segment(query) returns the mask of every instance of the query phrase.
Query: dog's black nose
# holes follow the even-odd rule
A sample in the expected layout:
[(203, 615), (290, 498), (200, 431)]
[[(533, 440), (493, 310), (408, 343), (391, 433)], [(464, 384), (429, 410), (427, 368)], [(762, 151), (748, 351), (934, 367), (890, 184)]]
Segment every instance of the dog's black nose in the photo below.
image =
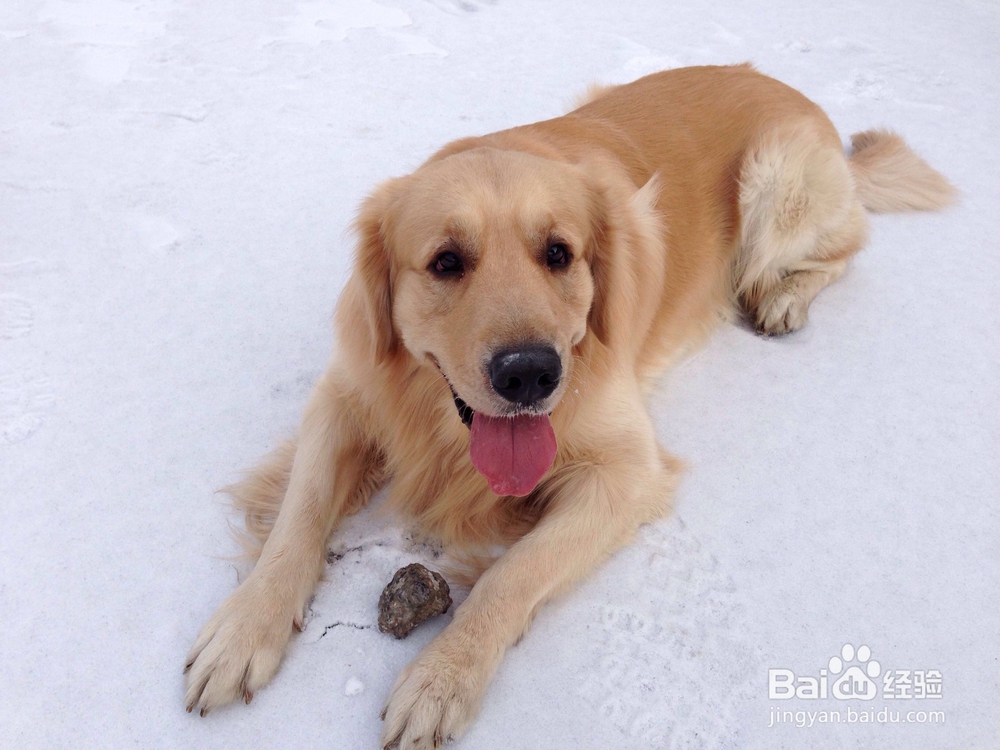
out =
[(552, 346), (533, 345), (518, 349), (502, 351), (493, 357), (489, 366), (490, 379), (495, 391), (508, 401), (525, 406), (531, 406), (551, 395), (558, 385), (562, 374), (561, 359)]

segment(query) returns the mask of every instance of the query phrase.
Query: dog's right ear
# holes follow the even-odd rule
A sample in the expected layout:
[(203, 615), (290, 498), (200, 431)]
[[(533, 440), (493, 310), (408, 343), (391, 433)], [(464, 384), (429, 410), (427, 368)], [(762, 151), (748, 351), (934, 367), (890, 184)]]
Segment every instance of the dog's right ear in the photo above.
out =
[(387, 233), (391, 208), (398, 194), (402, 179), (394, 179), (380, 185), (362, 204), (358, 215), (353, 224), (353, 229), (358, 238), (355, 260), (354, 271), (360, 281), (365, 313), (369, 329), (373, 358), (376, 363), (381, 363), (390, 357), (399, 347), (399, 338), (392, 323), (392, 291), (394, 276), (392, 257), (387, 242)]

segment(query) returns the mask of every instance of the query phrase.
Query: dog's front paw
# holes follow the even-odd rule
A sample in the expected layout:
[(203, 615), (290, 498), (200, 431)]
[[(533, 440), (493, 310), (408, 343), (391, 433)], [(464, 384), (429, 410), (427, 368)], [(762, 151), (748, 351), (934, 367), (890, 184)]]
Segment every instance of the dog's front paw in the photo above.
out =
[(255, 691), (268, 682), (277, 670), (293, 628), (297, 623), (282, 603), (271, 594), (253, 585), (251, 578), (226, 599), (202, 629), (188, 656), (185, 668), (186, 678), (185, 704), (188, 711), (198, 709), (203, 717), (212, 709), (241, 699), (249, 704)]
[(422, 750), (437, 748), (461, 735), (476, 716), (495, 667), (489, 659), (458, 639), (449, 638), (447, 629), (427, 646), (424, 650), (399, 676), (383, 711), (384, 725), (381, 740), (384, 749)]
[(780, 335), (797, 331), (805, 325), (808, 319), (808, 311), (810, 300), (802, 294), (797, 281), (796, 275), (792, 274), (777, 285), (764, 298), (755, 311), (754, 320), (757, 331), (765, 335)]

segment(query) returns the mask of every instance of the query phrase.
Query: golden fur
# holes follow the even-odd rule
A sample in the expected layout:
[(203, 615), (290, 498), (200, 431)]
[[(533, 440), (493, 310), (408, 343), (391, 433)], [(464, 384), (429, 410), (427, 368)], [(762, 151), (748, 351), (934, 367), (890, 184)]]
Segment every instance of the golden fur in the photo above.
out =
[[(390, 477), (388, 504), (456, 551), (499, 543), (510, 548), (486, 569), (449, 624), (401, 675), (386, 704), (383, 745), (432, 748), (467, 728), (506, 649), (522, 635), (541, 604), (627, 542), (638, 527), (667, 513), (679, 465), (658, 444), (643, 401), (661, 369), (699, 344), (719, 321), (739, 310), (765, 335), (800, 329), (812, 299), (839, 275), (865, 241), (866, 211), (943, 207), (954, 197), (950, 185), (890, 132), (871, 131), (853, 136), (854, 154), (845, 159), (839, 137), (824, 112), (798, 92), (745, 66), (678, 69), (650, 76), (624, 86), (594, 88), (580, 107), (560, 118), (448, 144), (411, 175), (385, 182), (363, 203), (357, 222), (356, 266), (337, 307), (338, 351), (310, 398), (299, 434), (230, 491), (246, 515), (254, 570), (202, 629), (187, 661), (187, 705), (205, 711), (241, 697), (246, 700), (273, 675), (323, 568), (325, 546), (339, 519), (358, 508)], [(499, 347), (524, 340), (550, 341), (562, 360), (564, 377), (546, 405), (559, 443), (555, 462), (535, 491), (525, 498), (495, 496), (469, 460), (469, 433), (457, 415), (448, 384), (479, 414), (504, 415), (504, 405), (483, 373), (483, 360)], [(444, 247), (462, 255), (466, 270), (460, 278), (440, 279), (428, 269)], [(555, 240), (568, 246), (573, 262), (556, 272), (545, 264), (545, 247)]]

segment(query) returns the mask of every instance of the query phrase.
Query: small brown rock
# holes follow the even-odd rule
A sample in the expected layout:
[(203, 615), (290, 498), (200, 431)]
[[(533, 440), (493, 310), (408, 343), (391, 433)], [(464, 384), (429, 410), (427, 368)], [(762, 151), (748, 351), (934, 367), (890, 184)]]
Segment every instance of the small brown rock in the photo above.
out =
[(404, 638), (415, 628), (429, 618), (446, 612), (452, 604), (449, 587), (445, 580), (439, 573), (431, 571), (418, 562), (399, 569), (380, 596), (378, 625), (380, 631), (391, 634), (398, 639)]

